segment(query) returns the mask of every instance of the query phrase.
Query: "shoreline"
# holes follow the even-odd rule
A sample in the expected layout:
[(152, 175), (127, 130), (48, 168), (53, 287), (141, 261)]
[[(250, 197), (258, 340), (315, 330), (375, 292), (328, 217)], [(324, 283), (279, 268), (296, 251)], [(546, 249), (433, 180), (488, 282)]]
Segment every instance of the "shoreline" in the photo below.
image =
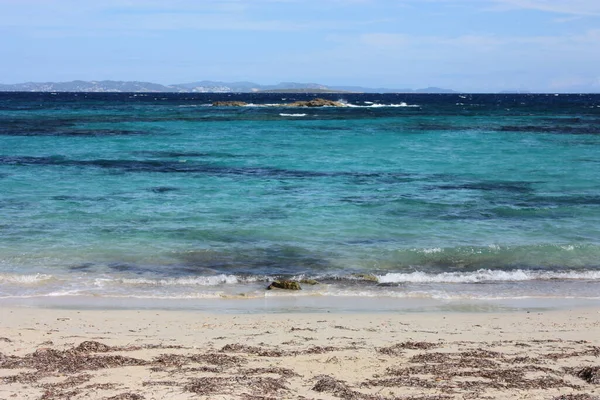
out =
[(423, 297), (408, 297), (404, 298), (384, 296), (336, 296), (298, 295), (277, 290), (277, 293), (270, 293), (264, 297), (225, 296), (217, 298), (161, 298), (127, 297), (75, 296), (41, 296), (0, 298), (0, 307), (17, 308), (27, 308), (108, 311), (112, 310), (121, 311), (125, 310), (188, 311), (221, 314), (314, 314), (323, 313), (346, 314), (382, 314), (405, 313), (423, 314), (448, 313), (490, 313), (556, 311), (571, 309), (582, 310), (600, 307), (600, 298), (531, 297), (500, 299), (474, 299), (452, 300)]
[(600, 395), (600, 307), (545, 311), (434, 313), (278, 313), (226, 314), (193, 310), (87, 310), (0, 306), (0, 398), (45, 399), (214, 399), (426, 399), (503, 398), (567, 399), (592, 399)]

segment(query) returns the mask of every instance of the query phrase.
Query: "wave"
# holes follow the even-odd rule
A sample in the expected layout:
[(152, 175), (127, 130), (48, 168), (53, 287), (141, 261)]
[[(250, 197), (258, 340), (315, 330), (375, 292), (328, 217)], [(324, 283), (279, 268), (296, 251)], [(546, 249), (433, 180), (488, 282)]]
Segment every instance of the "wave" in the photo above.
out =
[(419, 272), (405, 273), (389, 273), (377, 276), (379, 283), (472, 283), (495, 282), (516, 282), (540, 280), (542, 281), (553, 280), (577, 280), (600, 281), (600, 271), (539, 271), (517, 270), (510, 271), (481, 269), (473, 272), (454, 272), (432, 273)]
[(304, 117), (308, 114), (302, 113), (280, 113), (279, 115), (283, 117)]
[(38, 274), (26, 274), (22, 275), (16, 274), (0, 274), (0, 284), (9, 284), (32, 285), (37, 284), (46, 281), (52, 280), (54, 276), (50, 275), (37, 273)]
[(462, 272), (471, 272), (484, 269), (505, 270), (544, 270), (549, 271), (586, 269), (593, 270), (600, 269), (600, 246), (593, 244), (572, 244), (566, 243), (562, 244), (501, 245), (441, 247), (399, 249), (393, 252), (391, 264), (388, 268), (394, 272), (407, 272), (417, 270), (428, 272), (453, 272), (458, 269)]
[(359, 105), (347, 103), (345, 103), (347, 107), (354, 108), (401, 108), (405, 107), (412, 108), (416, 108), (420, 107), (420, 105), (412, 104), (408, 104), (404, 102), (402, 102), (398, 104), (385, 104), (373, 103), (369, 104), (368, 102), (364, 102), (368, 105)]
[[(133, 278), (135, 279), (120, 279), (116, 282), (123, 284), (137, 286), (214, 286), (226, 284), (248, 283), (259, 279), (259, 277), (249, 277), (243, 278), (239, 276), (219, 274), (219, 275), (192, 277), (169, 278), (161, 279)], [(102, 281), (97, 280), (97, 284), (101, 284)]]
[[(317, 108), (418, 108), (422, 106), (415, 104), (409, 104), (405, 102), (397, 103), (385, 104), (369, 102), (363, 102), (364, 105), (353, 104), (348, 102), (344, 100), (337, 100), (338, 103), (341, 103), (341, 106), (336, 107), (332, 106), (328, 106), (316, 107)], [(278, 107), (287, 108), (289, 104), (287, 103), (247, 103), (243, 105), (238, 106), (240, 107), (261, 108)], [(212, 104), (201, 105), (204, 106), (212, 106)]]

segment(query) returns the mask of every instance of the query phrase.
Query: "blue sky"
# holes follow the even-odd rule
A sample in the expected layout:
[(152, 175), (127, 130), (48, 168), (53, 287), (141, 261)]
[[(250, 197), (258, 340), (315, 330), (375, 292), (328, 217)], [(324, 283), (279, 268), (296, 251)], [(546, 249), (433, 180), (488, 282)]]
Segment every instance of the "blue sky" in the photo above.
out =
[(434, 86), (474, 92), (492, 92), (504, 90), (523, 90), (553, 92), (600, 91), (600, 0), (169, 0), (0, 0), (0, 84), (36, 81), (103, 80), (140, 80), (166, 84), (210, 80), (235, 81), (243, 80), (266, 84), (284, 81), (313, 82), (331, 85), (357, 85), (374, 87), (415, 88)]

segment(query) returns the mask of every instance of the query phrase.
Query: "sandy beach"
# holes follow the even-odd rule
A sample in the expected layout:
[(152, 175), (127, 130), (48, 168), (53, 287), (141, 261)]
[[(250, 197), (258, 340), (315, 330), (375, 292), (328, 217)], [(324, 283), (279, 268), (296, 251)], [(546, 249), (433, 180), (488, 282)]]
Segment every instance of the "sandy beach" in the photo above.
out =
[(384, 399), (593, 399), (600, 395), (600, 308), (553, 311), (517, 311), (509, 313), (363, 313), (225, 314), (192, 311), (128, 310), (68, 310), (33, 308), (3, 307), (0, 311), (0, 399)]

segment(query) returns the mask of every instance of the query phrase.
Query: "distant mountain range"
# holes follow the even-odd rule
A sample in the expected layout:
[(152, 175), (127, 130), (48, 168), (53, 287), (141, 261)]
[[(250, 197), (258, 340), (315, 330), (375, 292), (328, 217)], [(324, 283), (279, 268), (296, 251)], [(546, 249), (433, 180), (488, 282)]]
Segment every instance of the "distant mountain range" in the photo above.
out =
[(31, 82), (15, 84), (0, 84), (0, 91), (11, 92), (19, 91), (26, 92), (159, 92), (194, 93), (280, 92), (309, 93), (315, 92), (320, 93), (334, 92), (381, 93), (457, 93), (452, 90), (433, 87), (415, 90), (409, 89), (370, 88), (355, 86), (329, 86), (313, 83), (282, 82), (276, 85), (262, 85), (251, 82), (229, 82), (207, 81), (168, 85), (163, 85), (149, 82), (129, 81), (85, 81), (78, 80), (69, 82)]

